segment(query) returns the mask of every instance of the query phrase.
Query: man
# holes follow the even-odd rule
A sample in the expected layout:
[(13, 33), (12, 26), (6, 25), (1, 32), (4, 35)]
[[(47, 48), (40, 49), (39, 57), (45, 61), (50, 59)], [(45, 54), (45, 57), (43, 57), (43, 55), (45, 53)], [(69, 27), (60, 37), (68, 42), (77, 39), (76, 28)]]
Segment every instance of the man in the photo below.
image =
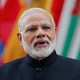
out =
[(56, 41), (55, 26), (54, 20), (50, 14), (46, 11), (40, 8), (31, 8), (23, 13), (18, 22), (19, 29), (19, 33), (17, 35), (19, 41), (21, 45), (27, 54), (27, 56), (23, 58), (16, 60), (12, 62), (7, 63), (0, 68), (0, 80), (80, 80), (80, 62), (76, 60), (71, 59), (59, 56), (58, 54), (57, 56), (55, 49), (56, 45)]

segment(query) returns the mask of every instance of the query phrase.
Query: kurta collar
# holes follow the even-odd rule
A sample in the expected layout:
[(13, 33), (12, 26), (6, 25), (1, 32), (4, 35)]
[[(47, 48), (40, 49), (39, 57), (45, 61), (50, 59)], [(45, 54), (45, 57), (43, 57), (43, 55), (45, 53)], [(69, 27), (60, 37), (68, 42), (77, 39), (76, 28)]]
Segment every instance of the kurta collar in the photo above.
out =
[(25, 58), (27, 63), (30, 65), (37, 67), (35, 66), (41, 66), (42, 67), (47, 66), (55, 62), (55, 61), (57, 57), (57, 55), (55, 51), (53, 51), (52, 54), (47, 57), (43, 59), (39, 62), (39, 61), (34, 59), (27, 54), (26, 58)]

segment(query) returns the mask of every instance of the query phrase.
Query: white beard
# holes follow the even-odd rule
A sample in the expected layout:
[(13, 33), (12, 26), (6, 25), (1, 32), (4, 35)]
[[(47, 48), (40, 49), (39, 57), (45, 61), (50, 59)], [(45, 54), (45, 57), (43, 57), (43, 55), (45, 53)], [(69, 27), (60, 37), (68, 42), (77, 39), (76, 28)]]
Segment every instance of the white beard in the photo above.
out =
[(54, 50), (56, 46), (56, 39), (55, 39), (52, 41), (48, 40), (50, 39), (45, 38), (41, 38), (41, 40), (47, 40), (49, 42), (49, 46), (40, 48), (34, 48), (34, 45), (36, 41), (37, 41), (39, 40), (34, 40), (32, 44), (30, 45), (29, 46), (23, 38), (22, 37), (22, 41), (23, 47), (26, 53), (28, 53), (31, 57), (35, 59), (40, 60), (49, 56)]

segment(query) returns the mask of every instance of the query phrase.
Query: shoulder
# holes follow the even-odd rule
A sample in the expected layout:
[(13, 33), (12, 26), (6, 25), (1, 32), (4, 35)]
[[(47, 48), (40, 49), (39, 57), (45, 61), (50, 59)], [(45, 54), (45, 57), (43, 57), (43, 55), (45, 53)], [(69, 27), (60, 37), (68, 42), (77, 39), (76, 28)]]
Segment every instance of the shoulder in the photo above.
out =
[(18, 69), (20, 65), (21, 65), (25, 58), (23, 57), (24, 58), (17, 59), (15, 60), (2, 65), (1, 67), (0, 65), (0, 73), (2, 72), (6, 72), (5, 73), (10, 70)]
[(23, 63), (25, 59), (26, 58), (22, 58), (15, 60), (11, 62), (5, 64), (0, 67), (0, 80), (16, 80), (14, 79), (15, 77), (13, 76), (17, 76), (18, 72), (19, 74), (19, 69), (20, 67)]
[(70, 57), (65, 57), (58, 55), (57, 59), (59, 59), (61, 61), (71, 63), (75, 63), (80, 64), (80, 61), (76, 59), (68, 58)]
[(57, 58), (56, 62), (59, 64), (64, 65), (64, 67), (76, 69), (74, 68), (79, 69), (80, 69), (80, 61), (78, 60), (66, 57), (65, 57), (58, 55)]

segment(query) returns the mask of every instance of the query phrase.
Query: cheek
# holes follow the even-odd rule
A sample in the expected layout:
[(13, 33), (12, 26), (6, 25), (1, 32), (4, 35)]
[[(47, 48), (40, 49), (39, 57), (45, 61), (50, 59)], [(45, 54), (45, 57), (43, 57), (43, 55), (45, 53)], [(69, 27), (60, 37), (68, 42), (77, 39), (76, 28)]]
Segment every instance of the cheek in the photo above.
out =
[(32, 34), (28, 34), (24, 36), (25, 39), (28, 45), (29, 43), (29, 45), (33, 42), (34, 38), (34, 35)]
[(48, 36), (49, 40), (53, 40), (55, 37), (56, 36), (55, 31), (51, 31), (48, 35), (47, 33), (47, 38)]
[(52, 40), (53, 39), (57, 36), (56, 35), (55, 31), (51, 33), (54, 35), (51, 35)]

